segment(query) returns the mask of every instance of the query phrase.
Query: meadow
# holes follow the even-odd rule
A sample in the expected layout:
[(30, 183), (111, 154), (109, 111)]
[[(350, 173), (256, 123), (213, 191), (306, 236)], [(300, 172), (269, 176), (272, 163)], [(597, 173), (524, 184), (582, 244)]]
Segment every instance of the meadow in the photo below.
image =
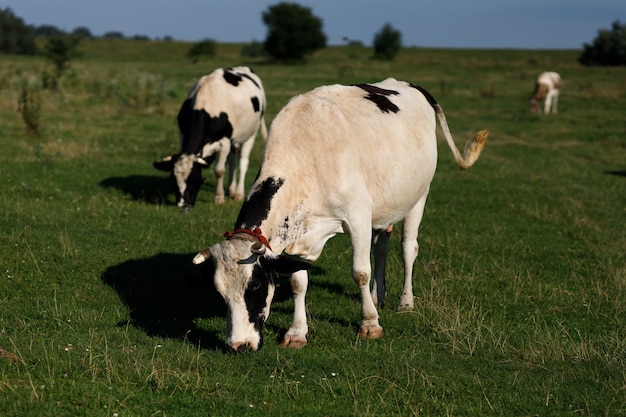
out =
[[(625, 416), (626, 408), (626, 68), (581, 67), (576, 61), (579, 51), (403, 49), (393, 62), (371, 61), (371, 48), (333, 46), (317, 52), (305, 65), (279, 65), (240, 56), (241, 45), (219, 45), (217, 55), (194, 63), (185, 57), (189, 43), (93, 39), (82, 44), (83, 57), (74, 60), (56, 90), (38, 88), (51, 68), (42, 57), (0, 56), (0, 414), (4, 416), (546, 416)], [(400, 227), (395, 228), (388, 266), (388, 304), (379, 312), (386, 336), (376, 341), (356, 338), (360, 317), (359, 291), (350, 276), (350, 246), (346, 235), (333, 238), (311, 270), (308, 298), (309, 343), (303, 350), (287, 350), (276, 345), (290, 324), (293, 305), (287, 281), (281, 281), (265, 331), (265, 344), (259, 352), (237, 355), (225, 353), (224, 305), (212, 289), (187, 286), (192, 256), (233, 228), (240, 202), (213, 205), (214, 179), (209, 171), (195, 207), (184, 216), (175, 205), (172, 186), (166, 174), (153, 169), (152, 162), (178, 150), (177, 111), (193, 81), (216, 68), (250, 64), (264, 82), (268, 101), (268, 124), (290, 97), (324, 84), (374, 82), (391, 76), (425, 87), (442, 105), (459, 149), (480, 128), (491, 132), (481, 159), (469, 171), (460, 172), (440, 134), (438, 166), (420, 230), (420, 251), (415, 270), (416, 310), (406, 313), (395, 312), (401, 284)], [(543, 70), (559, 71), (564, 81), (557, 115), (531, 115), (528, 103), (536, 76)], [(31, 86), (40, 100), (39, 134), (29, 132), (17, 106), (25, 86)], [(246, 184), (251, 184), (261, 160), (262, 140), (257, 139)]]

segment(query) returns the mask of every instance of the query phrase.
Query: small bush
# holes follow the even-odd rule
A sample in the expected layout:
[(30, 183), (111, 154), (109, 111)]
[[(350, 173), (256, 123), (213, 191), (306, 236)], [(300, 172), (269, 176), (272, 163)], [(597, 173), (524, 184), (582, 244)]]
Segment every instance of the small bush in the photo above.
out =
[(61, 76), (68, 67), (70, 60), (81, 56), (81, 53), (77, 49), (82, 39), (83, 38), (76, 35), (62, 33), (64, 34), (54, 35), (49, 38), (44, 47), (44, 54), (46, 57), (56, 68), (57, 76)]
[(217, 46), (216, 41), (210, 39), (206, 39), (192, 45), (190, 49), (187, 54), (187, 57), (191, 58), (195, 60), (202, 56), (216, 56)]
[(611, 30), (602, 29), (598, 31), (598, 35), (594, 40), (592, 44), (584, 44), (582, 52), (578, 59), (581, 64), (586, 65), (613, 66), (626, 66), (626, 26), (617, 21), (613, 22)]
[(40, 128), (41, 97), (39, 88), (36, 87), (24, 80), (21, 84), (18, 99), (18, 109), (29, 133), (39, 134)]
[(265, 51), (263, 43), (257, 41), (253, 41), (243, 46), (240, 54), (242, 57), (253, 58), (259, 58), (268, 56), (267, 52)]
[(387, 60), (393, 60), (402, 47), (401, 38), (401, 33), (393, 28), (390, 23), (386, 23), (379, 32), (375, 34), (373, 43), (374, 47), (374, 59)]

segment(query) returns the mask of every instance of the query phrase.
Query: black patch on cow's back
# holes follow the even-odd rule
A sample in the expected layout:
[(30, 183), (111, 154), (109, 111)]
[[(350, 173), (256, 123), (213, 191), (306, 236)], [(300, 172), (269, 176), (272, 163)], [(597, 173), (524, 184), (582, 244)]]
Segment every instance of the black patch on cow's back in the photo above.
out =
[(235, 228), (246, 228), (251, 229), (260, 226), (261, 222), (267, 218), (271, 206), (271, 202), (274, 196), (286, 180), (282, 178), (277, 178), (271, 177), (264, 180), (246, 199), (243, 204), (236, 221)]
[(260, 111), (260, 102), (258, 98), (259, 97), (253, 96), (251, 99), (252, 105), (255, 113)]
[(225, 80), (225, 81), (234, 86), (238, 86), (239, 82), (243, 81), (242, 80), (242, 76), (241, 75), (234, 72), (229, 69), (225, 69), (224, 72), (223, 76)]
[[(234, 86), (238, 86), (239, 82), (240, 82), (245, 78), (252, 82), (257, 88), (261, 88), (257, 81), (248, 74), (244, 73), (240, 73), (234, 72), (232, 68), (224, 69), (224, 79), (230, 84)], [(250, 70), (253, 74), (255, 72), (250, 69)]]
[(436, 106), (438, 106), (438, 104), (436, 100), (428, 91), (421, 87), (413, 84), (409, 84), (410, 86), (411, 87), (416, 89), (422, 93), (432, 107), (436, 110)]
[(393, 90), (383, 89), (379, 87), (368, 84), (356, 84), (355, 86), (362, 89), (368, 93), (364, 98), (373, 102), (382, 112), (387, 113), (392, 112), (396, 114), (399, 110), (398, 106), (391, 102), (387, 96), (394, 95), (398, 95), (400, 92)]
[(245, 78), (251, 81), (256, 87), (260, 89), (260, 87), (258, 83), (248, 74), (244, 73), (241, 73), (240, 76)]

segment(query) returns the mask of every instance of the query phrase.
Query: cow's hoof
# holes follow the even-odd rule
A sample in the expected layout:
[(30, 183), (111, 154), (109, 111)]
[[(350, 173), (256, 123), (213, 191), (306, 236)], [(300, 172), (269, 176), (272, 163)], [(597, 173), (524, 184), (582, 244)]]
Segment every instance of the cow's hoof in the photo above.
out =
[(293, 349), (300, 349), (306, 346), (307, 342), (306, 338), (305, 338), (294, 336), (285, 335), (284, 339), (283, 340), (280, 345), (282, 347), (287, 347)]
[(373, 339), (377, 339), (382, 337), (383, 335), (383, 328), (380, 326), (376, 327), (362, 326), (361, 327), (359, 331), (359, 337), (364, 338)]
[(216, 196), (214, 199), (214, 204), (224, 204), (225, 200), (226, 199), (222, 196)]
[(233, 197), (234, 200), (238, 201), (242, 201), (244, 197), (243, 194), (235, 194)]

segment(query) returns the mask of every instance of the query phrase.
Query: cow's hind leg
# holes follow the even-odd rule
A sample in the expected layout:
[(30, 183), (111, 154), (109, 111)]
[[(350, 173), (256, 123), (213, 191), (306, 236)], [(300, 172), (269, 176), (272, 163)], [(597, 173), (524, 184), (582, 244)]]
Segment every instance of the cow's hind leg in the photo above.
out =
[(409, 311), (413, 309), (414, 305), (414, 299), (412, 283), (412, 279), (414, 263), (417, 257), (419, 249), (418, 236), (419, 226), (421, 222), (428, 193), (425, 193), (424, 195), (405, 217), (403, 227), (402, 247), (404, 268), (404, 283), (400, 298), (398, 309), (400, 311)]
[(292, 274), (291, 279), (291, 285), (294, 298), (294, 314), (292, 323), (281, 342), (281, 346), (293, 348), (303, 348), (307, 343), (307, 338), (308, 328), (306, 316), (305, 297), (308, 284), (308, 274), (306, 270), (301, 270)]
[(226, 162), (231, 150), (231, 146), (230, 139), (225, 138), (220, 140), (221, 145), (220, 148), (216, 164), (215, 163), (214, 171), (216, 178), (216, 192), (214, 200), (215, 204), (220, 204), (224, 203), (225, 199), (224, 188), (224, 178)]
[(373, 236), (372, 243), (374, 258), (374, 277), (371, 294), (374, 304), (380, 307), (384, 307), (384, 301), (386, 294), (386, 279), (385, 275), (387, 254), (389, 250), (389, 239), (393, 226), (389, 226), (386, 230), (373, 230)]
[(245, 178), (246, 174), (249, 164), (249, 160), (250, 154), (254, 144), (255, 140), (256, 132), (255, 135), (243, 143), (240, 148), (239, 161), (239, 176), (238, 181), (234, 181), (231, 183), (229, 191), (231, 196), (236, 200), (243, 200), (244, 196), (244, 192)]
[(552, 112), (553, 114), (557, 114), (558, 112), (558, 106), (559, 90), (555, 90), (553, 95)]

